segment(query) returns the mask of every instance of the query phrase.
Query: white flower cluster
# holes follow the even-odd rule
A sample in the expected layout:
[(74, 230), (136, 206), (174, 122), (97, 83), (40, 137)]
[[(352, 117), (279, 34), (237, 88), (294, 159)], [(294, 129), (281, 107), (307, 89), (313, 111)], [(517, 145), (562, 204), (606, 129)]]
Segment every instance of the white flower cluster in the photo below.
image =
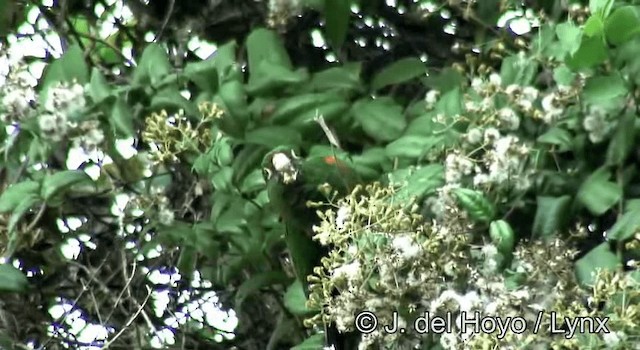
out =
[(58, 142), (65, 138), (71, 129), (75, 126), (69, 119), (69, 115), (85, 107), (84, 87), (76, 83), (71, 84), (58, 82), (48, 88), (44, 104), (44, 112), (39, 116), (38, 123), (40, 129), (41, 135), (55, 142)]
[(596, 107), (591, 107), (589, 110), (589, 114), (587, 114), (583, 120), (583, 127), (588, 133), (589, 140), (593, 143), (598, 143), (603, 141), (609, 134), (613, 128), (613, 124), (606, 119), (607, 116), (605, 111), (603, 109)]
[[(335, 203), (337, 208), (318, 213), (322, 219), (320, 226), (314, 227), (315, 239), (326, 245), (335, 247), (323, 262), (323, 266), (315, 269), (316, 274), (310, 277), (310, 307), (320, 307), (323, 313), (308, 321), (315, 325), (326, 322), (334, 322), (340, 332), (354, 331), (355, 314), (365, 309), (376, 314), (380, 323), (391, 324), (394, 313), (405, 308), (407, 302), (414, 304), (416, 308), (425, 308), (424, 302), (436, 297), (443, 290), (453, 285), (441, 279), (445, 275), (455, 280), (466, 273), (468, 264), (458, 262), (465, 259), (465, 254), (459, 250), (466, 246), (467, 230), (464, 221), (443, 225), (434, 222), (422, 226), (422, 219), (415, 215), (417, 207), (407, 210), (400, 205), (388, 205), (393, 189), (375, 184), (363, 189), (359, 188), (350, 196)], [(387, 348), (412, 348), (420, 343), (420, 335), (389, 334), (380, 330), (362, 336), (358, 349)], [(400, 315), (397, 321), (401, 326), (410, 322)], [(446, 262), (457, 261), (453, 265)]]
[(35, 90), (28, 78), (29, 73), (27, 72), (26, 67), (19, 62), (16, 64), (12, 64), (11, 60), (6, 54), (0, 57), (0, 67), (7, 69), (0, 74), (1, 79), (0, 88), (0, 97), (1, 101), (0, 110), (0, 121), (5, 124), (10, 124), (23, 121), (32, 115), (37, 96)]

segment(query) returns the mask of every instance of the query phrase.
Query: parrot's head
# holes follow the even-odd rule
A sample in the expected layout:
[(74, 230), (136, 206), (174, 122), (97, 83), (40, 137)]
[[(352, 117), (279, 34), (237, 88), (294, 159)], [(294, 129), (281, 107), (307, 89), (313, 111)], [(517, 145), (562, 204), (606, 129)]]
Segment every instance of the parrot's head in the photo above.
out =
[(262, 165), (265, 178), (268, 181), (275, 180), (286, 185), (293, 183), (298, 179), (300, 170), (299, 163), (300, 159), (293, 150), (278, 149), (267, 154), (263, 160)]

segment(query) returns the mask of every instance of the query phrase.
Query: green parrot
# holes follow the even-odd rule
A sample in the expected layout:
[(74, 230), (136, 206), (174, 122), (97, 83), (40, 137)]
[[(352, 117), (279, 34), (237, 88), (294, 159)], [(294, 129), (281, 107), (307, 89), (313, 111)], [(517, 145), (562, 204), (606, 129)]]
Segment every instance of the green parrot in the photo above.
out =
[[(305, 293), (308, 297), (307, 276), (312, 274), (314, 266), (320, 266), (320, 259), (328, 253), (328, 249), (312, 239), (313, 234), (312, 227), (320, 222), (314, 208), (307, 208), (307, 201), (319, 201), (325, 199), (319, 189), (322, 184), (330, 184), (332, 191), (337, 191), (339, 195), (348, 195), (361, 180), (354, 169), (334, 156), (312, 156), (304, 159), (297, 156), (294, 151), (280, 146), (267, 154), (263, 160), (262, 164), (266, 181), (270, 205), (278, 211), (286, 229), (285, 240), (297, 278), (303, 283)], [(337, 350), (354, 348), (343, 344), (349, 339), (353, 338), (338, 333), (334, 326), (330, 326), (325, 331), (328, 344)], [(351, 339), (348, 344), (353, 344)]]

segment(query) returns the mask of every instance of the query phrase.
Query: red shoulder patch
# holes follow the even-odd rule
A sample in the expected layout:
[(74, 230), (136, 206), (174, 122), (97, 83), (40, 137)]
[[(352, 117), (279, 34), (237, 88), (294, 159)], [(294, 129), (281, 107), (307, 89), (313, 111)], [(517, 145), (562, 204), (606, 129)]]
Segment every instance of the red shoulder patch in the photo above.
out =
[(330, 165), (334, 165), (338, 163), (338, 161), (335, 156), (325, 156), (324, 159), (325, 163)]

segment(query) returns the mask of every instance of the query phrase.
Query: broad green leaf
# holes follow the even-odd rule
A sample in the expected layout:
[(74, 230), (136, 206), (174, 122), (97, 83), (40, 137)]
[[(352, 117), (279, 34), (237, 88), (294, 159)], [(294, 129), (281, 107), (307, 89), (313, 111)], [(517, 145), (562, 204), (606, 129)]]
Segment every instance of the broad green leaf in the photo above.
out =
[(470, 217), (476, 221), (488, 223), (495, 217), (495, 209), (492, 203), (484, 196), (482, 192), (464, 188), (455, 188), (453, 193), (461, 207), (466, 210)]
[(288, 287), (284, 296), (284, 304), (287, 309), (293, 314), (299, 316), (308, 314), (310, 310), (307, 308), (306, 303), (307, 299), (304, 291), (303, 284), (299, 281), (301, 280), (297, 280)]
[(509, 223), (503, 220), (499, 220), (495, 221), (492, 221), (490, 225), (490, 236), (493, 242), (496, 246), (499, 252), (506, 255), (511, 254), (515, 245), (515, 236), (514, 232)]
[(106, 80), (100, 71), (100, 70), (94, 67), (92, 71), (90, 83), (89, 88), (89, 94), (94, 103), (99, 103), (111, 96), (111, 89)]
[(587, 21), (584, 26), (583, 31), (585, 35), (591, 37), (596, 36), (603, 37), (604, 27), (604, 23), (602, 19), (598, 16), (591, 16)]
[(624, 96), (628, 93), (628, 89), (624, 80), (619, 74), (608, 75), (608, 76), (597, 75), (588, 79), (583, 90), (584, 101), (590, 104), (598, 104), (617, 98)]
[(171, 66), (168, 59), (167, 54), (164, 48), (158, 44), (154, 43), (150, 43), (143, 51), (137, 67), (135, 69), (133, 76), (133, 85), (146, 86), (150, 85), (155, 86), (167, 75), (171, 72)]
[(568, 216), (568, 211), (571, 201), (571, 197), (567, 195), (559, 197), (537, 196), (537, 208), (533, 224), (532, 231), (534, 237), (547, 237), (555, 234), (564, 229)]
[(640, 15), (638, 6), (623, 6), (618, 8), (606, 19), (605, 26), (605, 31), (608, 42), (614, 45), (619, 45), (628, 41), (639, 34), (640, 34)]
[(269, 271), (253, 275), (244, 281), (238, 288), (235, 294), (235, 303), (234, 308), (241, 311), (242, 304), (246, 298), (259, 292), (263, 288), (278, 284), (282, 284), (286, 283), (291, 279), (282, 271)]
[(122, 97), (118, 97), (114, 103), (111, 111), (111, 115), (109, 120), (112, 127), (117, 134), (126, 137), (131, 137), (135, 135), (134, 127), (133, 114), (130, 108)]
[(453, 117), (462, 114), (462, 96), (461, 92), (459, 88), (455, 88), (450, 91), (442, 95), (436, 104), (435, 109), (438, 113), (442, 113), (448, 117)]
[(443, 95), (450, 91), (461, 86), (461, 85), (466, 79), (456, 70), (452, 68), (444, 68), (439, 74), (431, 75), (431, 74), (423, 80), (426, 85), (441, 92)]
[(260, 169), (256, 169), (247, 175), (244, 179), (240, 188), (241, 192), (246, 193), (252, 193), (264, 189), (266, 184), (265, 183), (264, 177)]
[(245, 142), (252, 144), (256, 144), (268, 147), (269, 148), (274, 148), (281, 145), (297, 146), (302, 144), (302, 136), (297, 130), (290, 127), (273, 125), (275, 126), (266, 126), (250, 131), (245, 134)]
[(309, 76), (308, 72), (302, 68), (295, 71), (279, 64), (268, 61), (261, 61), (251, 73), (249, 83), (246, 87), (246, 91), (250, 94), (255, 96), (272, 95), (276, 89), (277, 90), (287, 86), (298, 85), (308, 80)]
[(231, 167), (224, 167), (217, 171), (211, 179), (211, 183), (216, 190), (223, 191), (231, 191), (233, 171)]
[(603, 35), (596, 35), (592, 37), (583, 36), (581, 41), (580, 48), (571, 57), (566, 60), (566, 65), (574, 69), (581, 69), (590, 68), (604, 62), (608, 57), (608, 50), (605, 44)]
[(417, 158), (422, 156), (423, 154), (436, 145), (442, 142), (441, 136), (406, 135), (405, 135), (390, 143), (386, 147), (386, 155), (391, 158)]
[(420, 76), (424, 76), (426, 72), (426, 66), (419, 58), (409, 57), (399, 60), (382, 69), (380, 72), (375, 75), (372, 81), (371, 86), (373, 90), (377, 90), (386, 86), (398, 84)]
[(293, 69), (289, 56), (278, 34), (270, 30), (262, 28), (257, 28), (250, 33), (246, 40), (248, 64), (252, 79), (256, 79), (254, 77), (262, 63), (267, 62), (271, 63), (271, 67), (275, 66), (284, 68), (289, 71)]
[[(13, 235), (14, 232), (19, 222), (25, 214), (27, 214), (32, 207), (37, 203), (41, 201), (41, 199), (38, 195), (30, 194), (25, 196), (12, 213), (7, 226), (7, 231), (9, 232), (11, 241), (15, 241)], [(8, 246), (11, 248), (11, 242)], [(12, 253), (12, 249), (8, 249)]]
[(196, 260), (197, 256), (196, 255), (196, 250), (193, 246), (189, 245), (182, 245), (180, 248), (180, 254), (176, 265), (181, 275), (190, 278), (195, 270)]
[(616, 254), (609, 249), (609, 244), (605, 242), (597, 246), (576, 262), (575, 269), (576, 267), (576, 275), (580, 284), (584, 286), (591, 286), (593, 283), (596, 271), (600, 269), (605, 270), (612, 270), (616, 269), (620, 266), (620, 262)]
[(315, 334), (306, 339), (301, 343), (290, 349), (292, 350), (316, 350), (324, 348), (325, 342), (325, 336), (322, 332), (318, 334)]
[(629, 239), (633, 238), (640, 228), (640, 203), (636, 203), (635, 205), (627, 205), (627, 209), (623, 215), (616, 222), (610, 230), (608, 230), (607, 238), (618, 241), (626, 241)]
[(362, 65), (361, 63), (348, 63), (343, 66), (330, 68), (314, 74), (311, 80), (310, 87), (315, 90), (328, 90), (332, 89), (347, 90), (358, 90), (361, 86), (360, 76)]
[(600, 168), (588, 177), (581, 185), (577, 195), (578, 200), (593, 214), (598, 216), (603, 214), (619, 201), (622, 197), (622, 188), (616, 183), (609, 181), (611, 174), (606, 168)]
[(45, 177), (41, 187), (41, 196), (45, 201), (50, 199), (55, 195), (69, 187), (82, 182), (92, 182), (92, 180), (84, 171), (78, 170), (69, 170), (65, 171), (59, 171)]
[(538, 71), (538, 64), (527, 56), (521, 55), (513, 55), (503, 59), (500, 72), (501, 80), (503, 86), (514, 84), (525, 86), (530, 84)]
[(0, 293), (5, 292), (12, 293), (16, 292), (17, 293), (23, 292), (27, 290), (29, 286), (29, 282), (26, 276), (19, 270), (9, 264), (5, 263), (0, 265)]
[(592, 14), (597, 14), (601, 18), (606, 18), (610, 13), (614, 3), (614, 0), (589, 0), (589, 9)]
[(550, 129), (542, 135), (538, 137), (537, 141), (541, 143), (555, 145), (559, 147), (557, 150), (561, 152), (571, 150), (573, 144), (572, 142), (573, 138), (569, 132), (559, 127), (555, 127)]
[(185, 98), (175, 86), (166, 86), (158, 91), (151, 97), (150, 108), (154, 110), (165, 110), (169, 113), (177, 112), (182, 109), (186, 115), (191, 116), (199, 115), (199, 112), (192, 102)]
[(201, 61), (190, 62), (185, 66), (184, 73), (185, 76), (192, 81), (201, 89), (208, 92), (213, 93), (215, 92), (218, 86), (219, 80), (217, 68), (215, 59), (217, 55), (213, 55), (210, 57)]
[(319, 106), (332, 102), (339, 102), (344, 100), (344, 98), (338, 94), (333, 92), (327, 93), (314, 93), (297, 95), (283, 100), (278, 104), (271, 117), (270, 120), (273, 124), (283, 125), (281, 124), (288, 124), (299, 117), (302, 113), (311, 111), (315, 113)]
[(218, 86), (232, 80), (241, 81), (243, 77), (243, 73), (241, 71), (236, 59), (237, 44), (235, 41), (231, 41), (219, 47), (213, 55), (208, 59), (212, 59), (216, 68), (219, 81)]
[(394, 196), (397, 200), (404, 201), (414, 198), (418, 201), (422, 200), (426, 196), (434, 192), (439, 187), (444, 185), (444, 167), (439, 164), (432, 164), (407, 172), (404, 176), (400, 177), (389, 174), (390, 182), (402, 186), (396, 192)]
[(579, 49), (581, 40), (582, 33), (581, 29), (574, 24), (570, 22), (565, 22), (557, 25), (555, 29), (558, 38), (560, 42), (569, 54), (572, 55)]
[(401, 135), (407, 124), (402, 111), (402, 107), (389, 98), (379, 98), (374, 100), (366, 99), (361, 99), (355, 102), (351, 108), (351, 112), (355, 119), (369, 136), (380, 141), (393, 141)]
[(17, 183), (10, 186), (0, 195), (0, 213), (5, 213), (13, 211), (20, 203), (23, 199), (30, 195), (35, 195), (39, 193), (40, 189), (40, 183), (36, 181), (28, 180), (21, 182)]
[(74, 81), (80, 84), (84, 84), (88, 82), (89, 78), (89, 70), (84, 58), (82, 50), (77, 44), (74, 44), (58, 59), (53, 62), (46, 67), (40, 86), (45, 90), (46, 90), (49, 85), (56, 82), (65, 82), (70, 83)]
[(561, 65), (556, 67), (553, 72), (553, 76), (555, 81), (558, 85), (571, 86), (575, 78), (575, 74), (565, 65)]
[(619, 119), (616, 132), (609, 145), (606, 158), (609, 165), (622, 165), (625, 161), (634, 145), (636, 133), (635, 123), (636, 119), (635, 115), (631, 113), (627, 113)]
[(350, 11), (351, 4), (351, 0), (325, 0), (324, 13), (326, 24), (326, 35), (328, 40), (334, 49), (340, 49), (346, 38), (351, 10)]

